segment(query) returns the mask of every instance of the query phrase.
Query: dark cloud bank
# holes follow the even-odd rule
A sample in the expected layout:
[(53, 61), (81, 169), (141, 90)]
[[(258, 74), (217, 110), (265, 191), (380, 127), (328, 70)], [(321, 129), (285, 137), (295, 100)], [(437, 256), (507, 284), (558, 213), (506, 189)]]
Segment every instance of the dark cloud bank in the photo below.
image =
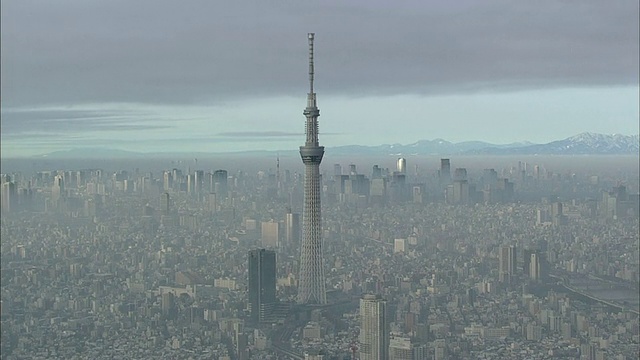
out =
[(76, 104), (86, 102), (136, 102), (160, 104), (214, 103), (237, 98), (247, 99), (280, 95), (298, 95), (306, 91), (306, 32), (317, 32), (317, 91), (324, 94), (358, 96), (415, 93), (452, 93), (464, 91), (521, 89), (555, 87), (638, 85), (638, 1), (456, 1), (452, 6), (441, 2), (408, 1), (404, 2), (370, 1), (339, 2), (253, 1), (102, 1), (87, 0), (41, 1), (9, 0), (2, 2), (1, 23), (2, 107), (34, 107), (43, 104)]

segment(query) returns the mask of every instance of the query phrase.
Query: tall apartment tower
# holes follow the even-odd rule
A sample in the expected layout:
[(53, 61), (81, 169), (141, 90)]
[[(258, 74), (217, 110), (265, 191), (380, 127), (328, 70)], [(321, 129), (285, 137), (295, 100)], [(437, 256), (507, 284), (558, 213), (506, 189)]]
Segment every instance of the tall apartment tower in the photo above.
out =
[(501, 246), (499, 256), (499, 282), (510, 283), (512, 281), (516, 271), (517, 261), (516, 246)]
[(379, 295), (372, 295), (366, 294), (360, 300), (360, 325), (359, 344), (360, 360), (389, 360), (389, 324), (387, 312), (387, 302)]
[(255, 322), (260, 321), (264, 316), (263, 311), (266, 304), (272, 304), (276, 302), (276, 256), (274, 251), (262, 249), (249, 250), (248, 259), (248, 270), (249, 274), (248, 285), (249, 307), (251, 319)]
[(313, 49), (314, 33), (308, 33), (309, 51), (309, 76), (310, 90), (307, 97), (307, 105), (303, 113), (306, 117), (306, 140), (305, 145), (300, 147), (300, 154), (305, 167), (304, 190), (303, 229), (299, 275), (298, 296), (297, 301), (301, 304), (326, 304), (326, 298), (322, 244), (321, 209), (321, 196), (320, 172), (319, 168), (324, 152), (324, 147), (320, 146), (318, 140), (318, 122), (319, 110), (316, 103), (316, 95), (313, 88), (314, 72)]

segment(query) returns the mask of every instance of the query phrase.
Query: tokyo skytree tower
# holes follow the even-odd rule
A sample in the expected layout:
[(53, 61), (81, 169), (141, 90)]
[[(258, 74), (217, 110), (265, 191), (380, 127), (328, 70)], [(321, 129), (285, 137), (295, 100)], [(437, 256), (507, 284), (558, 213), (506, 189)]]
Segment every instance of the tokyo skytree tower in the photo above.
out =
[(313, 49), (314, 33), (308, 33), (309, 51), (309, 74), (310, 90), (307, 97), (307, 105), (303, 113), (306, 117), (306, 140), (305, 145), (300, 147), (300, 154), (305, 167), (303, 226), (303, 235), (302, 239), (298, 289), (298, 304), (326, 304), (326, 297), (322, 248), (321, 205), (321, 195), (320, 172), (319, 168), (324, 152), (324, 146), (319, 146), (318, 137), (318, 122), (319, 110), (316, 103), (316, 95), (313, 88), (314, 72)]

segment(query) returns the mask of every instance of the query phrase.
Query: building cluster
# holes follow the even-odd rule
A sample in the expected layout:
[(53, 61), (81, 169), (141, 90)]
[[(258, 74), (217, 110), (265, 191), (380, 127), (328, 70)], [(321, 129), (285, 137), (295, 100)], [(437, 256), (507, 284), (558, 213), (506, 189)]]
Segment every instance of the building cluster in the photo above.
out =
[[(422, 200), (391, 195), (393, 185), (380, 197), (351, 193), (364, 183), (370, 188), (378, 175), (390, 183), (407, 169), (405, 161), (391, 171), (377, 165), (369, 176), (359, 176), (356, 166), (349, 166), (343, 189), (336, 190), (336, 174), (321, 176), (323, 258), (327, 304), (304, 308), (298, 300), (304, 180), (296, 171), (253, 169), (226, 172), (226, 180), (204, 181), (202, 187), (188, 185), (191, 178), (212, 179), (215, 171), (121, 170), (94, 169), (2, 174), (1, 270), (2, 355), (7, 358), (215, 358), (219, 359), (314, 358), (455, 359), (459, 358), (528, 359), (560, 357), (594, 359), (632, 359), (638, 353), (638, 243), (637, 178), (597, 170), (550, 176), (547, 170), (517, 175), (518, 164), (495, 171), (515, 185), (512, 200), (459, 204), (448, 202), (441, 179), (442, 167), (408, 176), (406, 184), (424, 183)], [(485, 169), (468, 169), (468, 179), (479, 184)]]

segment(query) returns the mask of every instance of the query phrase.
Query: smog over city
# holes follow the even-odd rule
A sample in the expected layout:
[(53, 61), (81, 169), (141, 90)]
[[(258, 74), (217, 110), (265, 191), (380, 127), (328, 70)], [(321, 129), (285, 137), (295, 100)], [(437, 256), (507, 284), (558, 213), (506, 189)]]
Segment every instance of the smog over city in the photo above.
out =
[(439, 2), (334, 1), (316, 2), (272, 1), (8, 1), (1, 2), (0, 213), (0, 359), (183, 359), (428, 360), (481, 359), (636, 359), (640, 350), (640, 271), (639, 10), (637, 1)]

